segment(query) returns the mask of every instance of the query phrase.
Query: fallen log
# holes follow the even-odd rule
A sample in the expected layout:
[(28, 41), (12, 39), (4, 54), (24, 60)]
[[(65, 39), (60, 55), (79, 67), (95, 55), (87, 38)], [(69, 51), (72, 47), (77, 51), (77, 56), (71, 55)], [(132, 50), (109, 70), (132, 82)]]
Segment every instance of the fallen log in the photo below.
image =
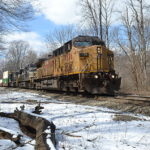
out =
[(14, 131), (9, 130), (5, 128), (0, 127), (0, 139), (7, 139), (13, 141), (15, 144), (20, 145), (21, 144), (20, 141), (22, 135), (15, 133), (14, 132)]
[(36, 142), (35, 149), (38, 150), (51, 150), (55, 149), (56, 142), (55, 139), (55, 124), (54, 126), (53, 122), (49, 122), (49, 121), (37, 115), (30, 113), (25, 112), (23, 111), (15, 110), (14, 113), (0, 113), (0, 116), (5, 117), (6, 117), (12, 118), (18, 121), (21, 127), (26, 128), (28, 132), (30, 132), (35, 136)]

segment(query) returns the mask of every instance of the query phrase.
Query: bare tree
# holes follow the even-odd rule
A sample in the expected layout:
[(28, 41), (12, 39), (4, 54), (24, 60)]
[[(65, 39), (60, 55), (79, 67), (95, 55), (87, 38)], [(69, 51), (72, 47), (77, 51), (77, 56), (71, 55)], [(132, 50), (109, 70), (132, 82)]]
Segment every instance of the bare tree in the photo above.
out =
[(111, 38), (111, 29), (110, 31), (112, 21), (112, 17), (114, 6), (114, 2), (111, 0), (103, 0), (103, 6), (102, 4), (103, 11), (103, 15), (102, 13), (103, 19), (103, 24), (104, 28), (103, 26), (104, 34), (104, 38), (103, 38), (106, 43), (107, 47), (109, 48), (111, 41), (110, 42)]
[(132, 0), (128, 0), (128, 3), (127, 3), (125, 12), (122, 15), (122, 19), (123, 27), (122, 27), (116, 32), (115, 32), (117, 36), (116, 40), (119, 47), (123, 50), (127, 57), (130, 63), (129, 68), (130, 66), (130, 72), (133, 80), (137, 89), (137, 90), (141, 90), (146, 89), (149, 84), (148, 82), (147, 65), (147, 53), (149, 50), (149, 46), (150, 38), (149, 40), (150, 35), (150, 31), (149, 27), (150, 21), (147, 14), (147, 7), (145, 6), (148, 6), (144, 0), (134, 0), (134, 4)]
[[(30, 46), (27, 42), (23, 41), (14, 41), (10, 43), (8, 54), (6, 58), (7, 60), (7, 64), (6, 68), (11, 71), (16, 71), (20, 69), (25, 67), (25, 66), (29, 64), (32, 59), (34, 60), (33, 56), (34, 57), (35, 57), (35, 53), (31, 52), (31, 50)], [(31, 55), (32, 53), (32, 57)], [(31, 57), (33, 58), (30, 58)]]
[(4, 71), (5, 65), (4, 67), (5, 61), (4, 59), (0, 59), (0, 79), (1, 79)]
[(3, 35), (4, 35), (9, 32), (13, 30), (19, 29), (20, 30), (25, 29), (25, 21), (29, 20), (29, 19), (33, 18), (34, 11), (33, 10), (31, 3), (33, 1), (36, 1), (34, 0), (30, 0), (32, 1), (27, 0), (0, 0), (0, 51), (2, 51), (4, 49), (3, 44), (3, 39), (2, 41)]
[(31, 1), (27, 0), (0, 0), (0, 17), (3, 29), (7, 30), (11, 28), (8, 27), (10, 26), (18, 28), (21, 28), (19, 27), (24, 26), (24, 22), (27, 20), (28, 20), (32, 18), (34, 13), (33, 9), (31, 5)]
[(46, 39), (46, 43), (49, 50), (51, 51), (61, 46), (66, 42), (70, 40), (75, 37), (78, 33), (76, 32), (76, 28), (72, 25), (68, 25), (70, 26), (58, 28), (54, 30), (54, 31), (47, 34), (45, 38)]
[(113, 9), (114, 4), (113, 1), (109, 0), (82, 0), (81, 2), (81, 6), (83, 10), (82, 15), (83, 22), (84, 22), (89, 26), (89, 30), (91, 30), (93, 35), (100, 37), (101, 40), (105, 40), (107, 47), (109, 47), (110, 41), (109, 39), (111, 20)]
[(30, 48), (27, 52), (25, 60), (25, 65), (32, 64), (33, 63), (34, 64), (37, 60), (38, 57), (36, 52), (31, 49)]
[[(101, 17), (102, 19), (101, 8), (102, 10), (101, 4), (101, 0), (100, 1), (98, 0), (92, 0), (94, 1), (86, 0), (82, 0), (81, 3), (82, 8), (83, 12), (82, 11), (83, 18), (83, 22), (88, 24), (90, 29), (94, 30), (93, 31), (93, 34), (97, 36), (101, 35), (100, 36), (102, 40), (103, 39), (102, 34), (102, 27), (101, 23), (102, 23)], [(98, 7), (99, 5), (100, 7), (100, 8)], [(98, 9), (98, 13), (97, 11)], [(101, 34), (100, 32), (101, 30)]]

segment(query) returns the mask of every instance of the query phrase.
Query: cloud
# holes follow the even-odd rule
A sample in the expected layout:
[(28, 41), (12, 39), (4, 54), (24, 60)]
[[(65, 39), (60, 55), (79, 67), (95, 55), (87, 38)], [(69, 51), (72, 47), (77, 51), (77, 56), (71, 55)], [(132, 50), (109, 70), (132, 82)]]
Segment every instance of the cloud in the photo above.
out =
[(34, 51), (36, 51), (38, 54), (46, 52), (47, 50), (44, 42), (40, 35), (34, 32), (14, 32), (14, 33), (7, 35), (6, 38), (7, 42), (10, 42), (16, 40), (23, 40), (29, 42), (30, 46), (32, 47)]
[(56, 24), (60, 24), (64, 25), (69, 24), (76, 24), (80, 19), (79, 8), (77, 6), (77, 2), (80, 0), (39, 0), (38, 3), (34, 3), (33, 6), (36, 9), (40, 9), (41, 13), (42, 14), (46, 17), (45, 18), (49, 20), (54, 22)]

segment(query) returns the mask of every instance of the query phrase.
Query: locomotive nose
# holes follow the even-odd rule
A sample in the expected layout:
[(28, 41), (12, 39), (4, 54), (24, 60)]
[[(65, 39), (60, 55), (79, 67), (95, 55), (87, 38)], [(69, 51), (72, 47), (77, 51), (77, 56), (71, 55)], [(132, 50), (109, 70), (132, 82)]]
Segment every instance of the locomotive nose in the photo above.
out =
[(98, 46), (96, 50), (97, 52), (97, 71), (100, 71), (102, 68), (102, 47), (100, 47)]

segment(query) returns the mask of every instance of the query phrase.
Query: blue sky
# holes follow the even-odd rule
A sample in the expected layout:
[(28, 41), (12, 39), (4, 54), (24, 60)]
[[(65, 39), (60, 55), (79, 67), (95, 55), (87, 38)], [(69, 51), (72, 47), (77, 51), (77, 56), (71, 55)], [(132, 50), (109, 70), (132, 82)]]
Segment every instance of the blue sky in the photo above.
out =
[(49, 31), (58, 26), (60, 26), (51, 21), (47, 19), (42, 15), (40, 16), (36, 16), (35, 19), (27, 23), (28, 25), (29, 31), (35, 32), (41, 35), (41, 36), (44, 35)]
[(50, 20), (46, 19), (44, 15), (39, 15), (41, 16), (37, 16), (32, 20), (27, 22), (28, 31), (31, 32), (35, 32), (39, 34), (40, 36), (44, 37), (46, 33), (47, 34), (49, 32), (55, 31), (54, 30), (54, 29), (62, 27), (62, 26), (66, 27), (70, 24), (66, 25), (68, 24), (57, 24)]
[(35, 14), (35, 16), (34, 20), (27, 22), (28, 28), (29, 29), (28, 32), (24, 32), (20, 31), (20, 32), (17, 31), (10, 34), (6, 37), (8, 42), (12, 41), (13, 40), (24, 40), (29, 42), (29, 43), (33, 48), (33, 49), (39, 53), (46, 52), (47, 50), (44, 41), (44, 36), (51, 31), (52, 31), (56, 28), (58, 28), (62, 26), (66, 26), (70, 24), (76, 24), (80, 19), (79, 12), (80, 10), (78, 9), (77, 2), (80, 0), (39, 0), (35, 3), (33, 3), (33, 8), (39, 12)]

